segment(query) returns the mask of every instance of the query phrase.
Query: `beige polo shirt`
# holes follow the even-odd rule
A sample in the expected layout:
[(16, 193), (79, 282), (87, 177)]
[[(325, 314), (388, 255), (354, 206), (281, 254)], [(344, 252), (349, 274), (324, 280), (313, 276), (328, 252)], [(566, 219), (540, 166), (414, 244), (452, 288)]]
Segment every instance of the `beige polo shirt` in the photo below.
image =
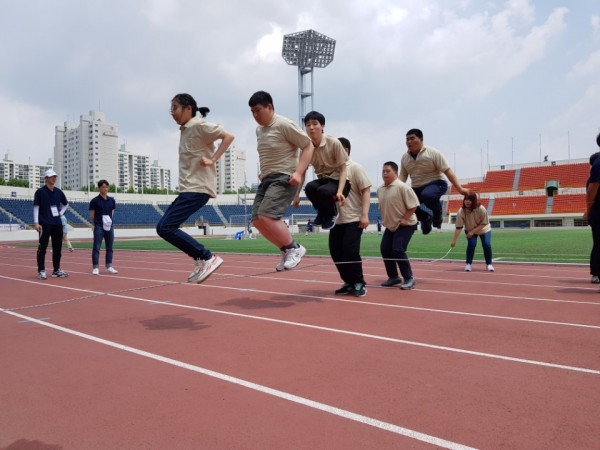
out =
[(211, 158), (215, 151), (214, 142), (224, 136), (225, 129), (220, 125), (211, 123), (199, 117), (195, 116), (180, 127), (181, 133), (179, 147), (179, 192), (196, 192), (209, 194), (212, 198), (216, 197), (216, 169), (214, 165), (207, 167), (200, 166), (201, 157), (206, 157)]
[(406, 182), (410, 175), (411, 181), (411, 186), (417, 188), (436, 180), (445, 180), (446, 178), (444, 174), (450, 167), (444, 155), (439, 151), (432, 147), (423, 146), (423, 147), (414, 159), (408, 150), (402, 157), (399, 177), (401, 181)]
[[(380, 207), (383, 227), (393, 232), (397, 230), (400, 222), (408, 210), (419, 206), (419, 201), (412, 188), (398, 179), (387, 185), (380, 186), (377, 191)], [(416, 214), (414, 212), (410, 217), (408, 225), (416, 225), (417, 221)]]
[(269, 125), (257, 127), (256, 131), (257, 139), (257, 149), (259, 156), (260, 171), (261, 179), (272, 174), (283, 174), (292, 175), (296, 170), (298, 163), (299, 150), (310, 144), (310, 140), (304, 131), (302, 131), (292, 120), (274, 113), (273, 119)]
[(485, 227), (480, 232), (476, 233), (481, 236), (491, 230), (491, 226), (489, 222), (487, 211), (483, 205), (481, 205), (472, 211), (468, 209), (461, 208), (457, 214), (455, 228), (465, 228), (466, 231), (471, 231), (480, 225), (485, 224)]
[(339, 215), (336, 223), (340, 224), (358, 222), (362, 211), (362, 190), (371, 188), (372, 184), (364, 168), (359, 164), (350, 159), (346, 162), (347, 178), (351, 184), (351, 189), (346, 199), (344, 206), (338, 207)]
[(336, 180), (340, 179), (339, 167), (348, 160), (347, 154), (339, 140), (331, 136), (323, 135), (321, 142), (318, 147), (315, 147), (311, 161), (316, 174), (320, 178), (328, 178)]

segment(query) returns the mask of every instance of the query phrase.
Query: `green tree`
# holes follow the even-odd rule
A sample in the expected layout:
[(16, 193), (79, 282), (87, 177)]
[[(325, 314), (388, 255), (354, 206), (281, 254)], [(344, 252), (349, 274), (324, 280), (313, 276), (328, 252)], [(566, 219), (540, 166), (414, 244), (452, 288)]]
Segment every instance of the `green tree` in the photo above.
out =
[(6, 185), (10, 186), (19, 187), (29, 187), (29, 183), (27, 180), (13, 179), (9, 179)]
[(88, 190), (91, 192), (95, 192), (97, 189), (96, 185), (94, 183), (90, 183), (89, 186), (82, 186), (80, 190), (80, 191), (84, 192), (88, 192)]

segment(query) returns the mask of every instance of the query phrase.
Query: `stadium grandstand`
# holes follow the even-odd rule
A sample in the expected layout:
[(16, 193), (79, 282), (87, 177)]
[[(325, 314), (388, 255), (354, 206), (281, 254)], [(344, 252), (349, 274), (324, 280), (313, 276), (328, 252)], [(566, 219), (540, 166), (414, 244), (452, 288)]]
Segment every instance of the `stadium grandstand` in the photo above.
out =
[[(585, 188), (589, 170), (589, 162), (585, 160), (553, 161), (541, 163), (491, 167), (482, 179), (460, 180), (464, 186), (479, 194), (482, 203), (488, 211), (493, 228), (513, 228), (583, 226), (588, 225), (582, 218), (585, 205)], [(175, 195), (146, 195), (117, 193), (116, 200), (115, 228), (131, 228), (152, 229), (174, 199)], [(253, 194), (249, 194), (243, 200), (237, 195), (220, 195), (192, 216), (183, 226), (192, 227), (203, 225), (226, 230), (232, 218), (247, 217), (251, 214)], [(16, 225), (23, 229), (31, 229), (33, 189), (0, 186), (0, 224), (4, 230), (7, 224)], [(88, 208), (89, 202), (97, 192), (65, 191), (71, 205), (66, 215), (70, 226), (74, 229), (91, 227)], [(462, 203), (462, 196), (451, 187), (447, 195), (443, 197), (446, 227), (451, 226)], [(305, 197), (298, 208), (289, 207), (286, 216), (298, 216), (309, 217), (317, 213)], [(370, 223), (375, 224), (379, 215), (379, 209), (376, 195), (372, 194), (369, 215)]]
[[(493, 227), (502, 228), (513, 228), (579, 226), (586, 226), (587, 222), (581, 218), (585, 209), (585, 198), (586, 184), (590, 168), (588, 160), (549, 161), (542, 163), (524, 164), (507, 167), (503, 166), (490, 168), (482, 180), (461, 180), (463, 186), (477, 193), (480, 197), (481, 202), (487, 210)], [(446, 208), (448, 223), (454, 223), (456, 214), (462, 205), (462, 197), (452, 186), (448, 195)]]

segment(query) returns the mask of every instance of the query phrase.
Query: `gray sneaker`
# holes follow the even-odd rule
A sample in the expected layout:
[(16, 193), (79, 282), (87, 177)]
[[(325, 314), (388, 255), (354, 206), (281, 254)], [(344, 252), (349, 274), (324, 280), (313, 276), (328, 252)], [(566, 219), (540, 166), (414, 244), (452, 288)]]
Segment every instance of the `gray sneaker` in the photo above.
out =
[(39, 271), (38, 276), (39, 279), (41, 280), (45, 280), (47, 279), (47, 275), (45, 270), (41, 270), (43, 271)]
[(392, 277), (382, 283), (381, 282), (381, 286), (386, 287), (391, 287), (402, 283), (402, 278), (398, 277)]
[(61, 278), (68, 277), (68, 273), (64, 272), (63, 270), (59, 268), (58, 270), (53, 271), (52, 276), (54, 278)]
[(416, 280), (413, 278), (411, 278), (407, 280), (401, 285), (401, 289), (404, 290), (410, 290), (414, 288), (416, 284)]

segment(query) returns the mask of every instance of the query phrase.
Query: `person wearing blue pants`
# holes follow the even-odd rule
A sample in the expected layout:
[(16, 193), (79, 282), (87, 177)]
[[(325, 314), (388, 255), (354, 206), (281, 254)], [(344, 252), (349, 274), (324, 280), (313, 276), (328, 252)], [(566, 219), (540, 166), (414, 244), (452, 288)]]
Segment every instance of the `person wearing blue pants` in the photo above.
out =
[[(590, 164), (590, 175), (586, 184), (586, 208), (583, 218), (588, 221), (592, 232), (592, 240), (593, 244), (590, 256), (590, 265), (591, 283), (596, 284), (600, 283), (600, 195), (597, 194), (600, 192), (600, 152), (596, 152), (590, 156), (589, 162)], [(597, 135), (596, 142), (600, 148), (600, 134)]]
[(441, 229), (443, 211), (440, 198), (447, 193), (448, 187), (447, 179), (451, 182), (460, 194), (467, 195), (470, 191), (462, 187), (458, 179), (452, 170), (443, 154), (438, 149), (423, 145), (423, 132), (418, 129), (411, 129), (406, 134), (406, 143), (408, 150), (401, 158), (401, 170), (399, 176), (400, 181), (406, 182), (410, 175), (411, 185), (420, 203), (424, 205), (432, 214), (423, 208), (419, 207), (416, 212), (417, 218), (420, 223), (423, 234), (429, 234), (433, 227)]
[[(211, 123), (203, 119), (210, 110), (205, 107), (198, 107), (195, 99), (190, 94), (177, 94), (171, 101), (170, 113), (175, 122), (180, 126), (179, 159), (179, 194), (156, 225), (157, 234), (195, 260), (194, 269), (188, 277), (189, 282), (201, 283), (223, 263), (222, 258), (213, 254), (199, 242), (179, 228), (191, 215), (201, 208), (212, 198), (216, 197), (216, 171), (215, 164), (230, 146), (234, 139), (233, 135), (227, 132), (222, 125)], [(214, 141), (221, 141), (215, 152)], [(199, 112), (200, 116), (195, 115)]]
[(103, 239), (105, 243), (105, 265), (107, 273), (114, 274), (119, 272), (112, 266), (113, 260), (114, 226), (113, 220), (116, 203), (113, 197), (108, 196), (109, 186), (108, 180), (98, 180), (98, 184), (99, 195), (92, 199), (89, 206), (90, 216), (93, 226), (92, 275), (99, 275), (99, 256)]
[(467, 240), (466, 261), (465, 271), (470, 272), (472, 269), (473, 260), (478, 236), (481, 240), (487, 271), (493, 272), (494, 268), (492, 264), (491, 229), (487, 212), (484, 206), (480, 204), (476, 193), (471, 192), (463, 198), (463, 205), (457, 214), (456, 221), (456, 228), (450, 247), (454, 248), (461, 231), (464, 228)]
[[(415, 212), (419, 204), (417, 197), (413, 190), (398, 178), (398, 167), (395, 162), (389, 161), (383, 164), (382, 177), (385, 185), (379, 187), (377, 191), (381, 212), (382, 221), (385, 228), (380, 247), (388, 279), (381, 285), (385, 287), (390, 287), (400, 283), (401, 290), (409, 290), (414, 288), (416, 283), (407, 253), (409, 243), (417, 227), (417, 220)], [(398, 276), (399, 269), (403, 279)]]

